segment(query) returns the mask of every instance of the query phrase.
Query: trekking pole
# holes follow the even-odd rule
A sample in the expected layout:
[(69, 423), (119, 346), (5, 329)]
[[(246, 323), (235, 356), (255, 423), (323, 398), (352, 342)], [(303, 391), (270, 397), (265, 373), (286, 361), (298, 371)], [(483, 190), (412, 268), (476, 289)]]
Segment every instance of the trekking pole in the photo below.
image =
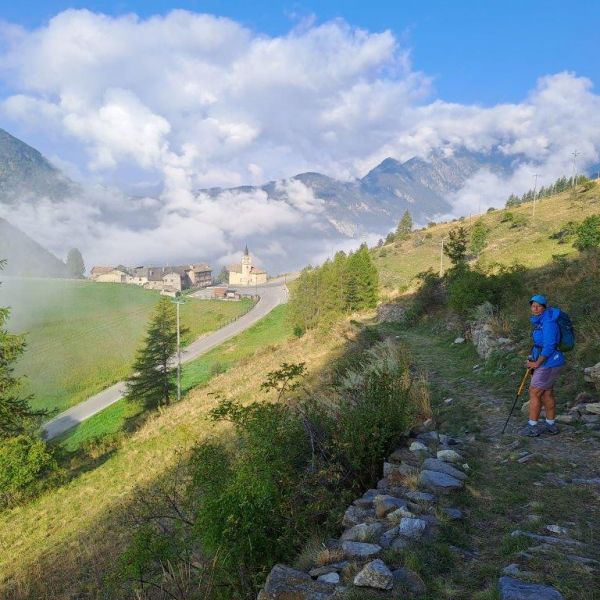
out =
[(501, 434), (503, 435), (516, 405), (518, 399), (522, 393), (525, 386), (526, 381), (529, 375), (533, 374), (533, 369), (527, 368), (520, 385), (517, 392), (511, 409), (507, 419), (502, 430)]

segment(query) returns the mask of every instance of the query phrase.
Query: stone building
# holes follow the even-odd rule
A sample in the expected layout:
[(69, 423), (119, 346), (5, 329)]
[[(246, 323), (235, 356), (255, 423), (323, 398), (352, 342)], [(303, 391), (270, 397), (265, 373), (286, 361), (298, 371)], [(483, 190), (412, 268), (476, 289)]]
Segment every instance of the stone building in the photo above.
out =
[(241, 264), (236, 264), (228, 266), (229, 276), (229, 286), (249, 286), (265, 284), (267, 281), (267, 272), (252, 265), (252, 260), (246, 245), (244, 255), (241, 260)]

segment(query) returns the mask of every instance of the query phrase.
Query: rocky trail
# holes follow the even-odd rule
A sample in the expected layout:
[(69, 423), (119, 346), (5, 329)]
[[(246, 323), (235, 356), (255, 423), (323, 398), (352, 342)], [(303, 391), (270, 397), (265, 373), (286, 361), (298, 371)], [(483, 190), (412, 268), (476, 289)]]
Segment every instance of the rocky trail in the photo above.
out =
[(491, 382), (482, 375), (475, 356), (429, 334), (410, 329), (397, 335), (410, 349), (416, 368), (426, 376), (431, 386), (434, 409), (433, 421), (388, 457), (376, 489), (368, 490), (345, 511), (341, 538), (324, 542), (309, 564), (296, 569), (281, 565), (274, 567), (258, 597), (262, 600), (293, 598), (309, 600), (391, 598), (502, 600), (599, 600), (600, 596), (600, 425), (581, 403), (566, 416), (559, 435), (525, 439), (517, 434), (525, 419), (517, 409), (504, 436), (500, 433), (519, 383), (517, 374), (509, 381)]

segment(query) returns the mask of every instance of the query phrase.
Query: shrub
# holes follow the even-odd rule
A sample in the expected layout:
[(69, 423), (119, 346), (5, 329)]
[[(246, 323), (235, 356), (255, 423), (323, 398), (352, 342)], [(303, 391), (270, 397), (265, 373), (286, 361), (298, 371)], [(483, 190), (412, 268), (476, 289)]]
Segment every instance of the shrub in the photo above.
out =
[(573, 245), (580, 251), (600, 247), (600, 215), (591, 215), (585, 219), (576, 229), (575, 234), (576, 238)]
[(577, 223), (573, 221), (569, 221), (559, 230), (550, 235), (549, 239), (557, 240), (559, 244), (563, 244), (568, 242), (572, 240), (576, 233), (578, 228)]
[(485, 302), (491, 300), (492, 294), (486, 275), (480, 271), (472, 270), (466, 266), (459, 265), (448, 272), (448, 305), (454, 310), (460, 314), (465, 315), (472, 309)]
[(62, 474), (54, 457), (43, 440), (23, 434), (0, 441), (0, 508), (14, 505), (32, 497), (59, 480)]
[(446, 291), (444, 285), (444, 280), (437, 275), (431, 269), (420, 273), (415, 277), (420, 283), (419, 287), (414, 296), (412, 304), (407, 315), (408, 320), (415, 318), (423, 314), (429, 314), (446, 304)]
[(514, 213), (510, 211), (505, 211), (502, 217), (500, 222), (503, 223), (512, 223), (515, 217)]

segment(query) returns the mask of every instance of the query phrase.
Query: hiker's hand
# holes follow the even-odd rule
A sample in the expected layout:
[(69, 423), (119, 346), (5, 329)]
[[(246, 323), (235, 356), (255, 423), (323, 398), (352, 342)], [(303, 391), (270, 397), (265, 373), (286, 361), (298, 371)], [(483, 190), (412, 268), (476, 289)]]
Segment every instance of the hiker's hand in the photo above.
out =
[(534, 369), (538, 368), (539, 366), (539, 361), (535, 361), (529, 360), (527, 362), (527, 368)]

